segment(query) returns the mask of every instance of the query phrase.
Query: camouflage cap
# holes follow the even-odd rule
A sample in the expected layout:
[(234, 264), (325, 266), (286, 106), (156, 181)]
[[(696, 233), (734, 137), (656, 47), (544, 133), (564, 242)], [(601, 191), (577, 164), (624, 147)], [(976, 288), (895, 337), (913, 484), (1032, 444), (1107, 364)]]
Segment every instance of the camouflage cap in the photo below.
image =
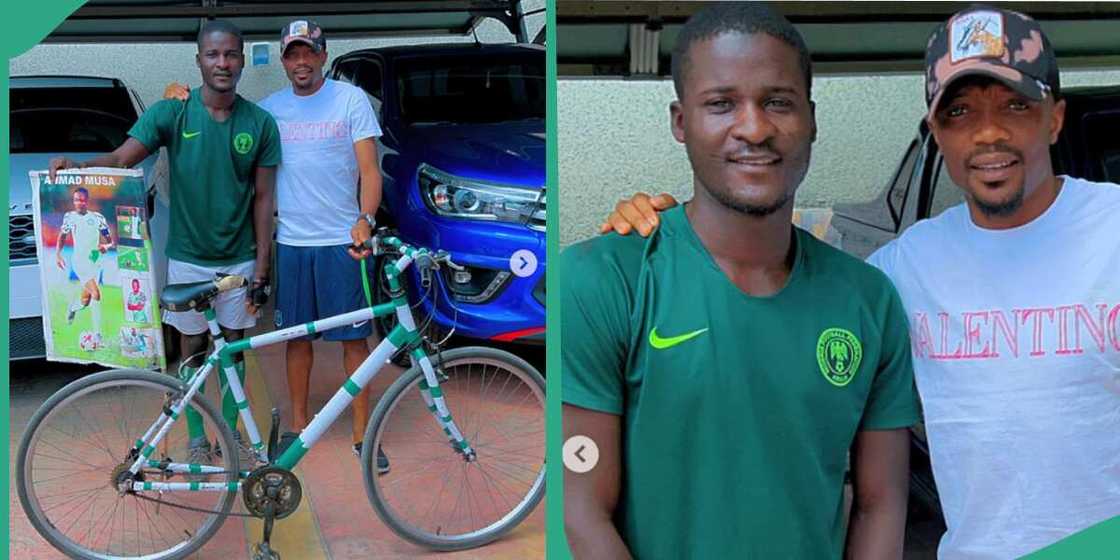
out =
[(1058, 65), (1050, 44), (1037, 21), (1021, 13), (979, 5), (955, 14), (935, 29), (928, 42), (926, 53), (926, 97), (929, 118), (933, 116), (942, 96), (952, 82), (964, 76), (977, 75), (990, 76), (1030, 99), (1041, 100), (1048, 95), (1060, 94)]
[(315, 22), (307, 20), (295, 20), (284, 26), (281, 32), (281, 53), (284, 53), (291, 44), (296, 43), (303, 43), (312, 47), (316, 53), (321, 52), (326, 48), (326, 41), (322, 30)]

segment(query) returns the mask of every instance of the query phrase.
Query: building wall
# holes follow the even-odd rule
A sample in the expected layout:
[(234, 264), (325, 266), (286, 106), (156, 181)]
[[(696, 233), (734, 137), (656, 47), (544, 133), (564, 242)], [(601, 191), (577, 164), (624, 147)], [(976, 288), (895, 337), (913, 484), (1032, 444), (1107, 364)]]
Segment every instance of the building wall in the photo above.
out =
[[(675, 97), (670, 80), (646, 81), (577, 79), (560, 81), (558, 86), (560, 241), (563, 246), (592, 235), (617, 200), (636, 191), (669, 192), (681, 199), (691, 197), (691, 174), (683, 146), (676, 143), (669, 130), (668, 105)], [(885, 75), (815, 76), (812, 88), (819, 130), (809, 172), (797, 193), (796, 206), (807, 208), (825, 208), (844, 202), (872, 200), (886, 184), (917, 130), (919, 120), (924, 115), (923, 79), (920, 73)], [(1102, 70), (1062, 72), (1062, 86), (1120, 84), (1120, 68)]]

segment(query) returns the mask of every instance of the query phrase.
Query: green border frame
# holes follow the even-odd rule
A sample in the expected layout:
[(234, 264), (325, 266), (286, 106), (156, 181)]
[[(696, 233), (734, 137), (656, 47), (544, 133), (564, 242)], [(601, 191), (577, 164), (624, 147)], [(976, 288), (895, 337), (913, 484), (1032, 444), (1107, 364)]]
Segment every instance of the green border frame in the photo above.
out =
[(564, 468), (562, 459), (561, 390), (560, 346), (562, 342), (560, 297), (558, 289), (563, 281), (559, 264), (559, 210), (557, 94), (556, 0), (546, 0), (546, 115), (547, 189), (547, 259), (546, 282), (548, 287), (546, 303), (546, 370), (551, 373), (546, 380), (546, 462), (549, 466), (546, 478), (546, 551), (548, 560), (570, 560), (571, 556), (564, 531), (563, 516), (563, 476)]

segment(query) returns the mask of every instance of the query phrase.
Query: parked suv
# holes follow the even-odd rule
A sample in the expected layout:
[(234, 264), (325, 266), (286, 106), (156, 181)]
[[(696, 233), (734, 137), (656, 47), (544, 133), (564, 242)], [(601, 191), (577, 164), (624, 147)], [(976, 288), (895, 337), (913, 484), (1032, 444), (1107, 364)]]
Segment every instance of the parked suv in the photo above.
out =
[[(370, 97), (384, 133), (377, 143), (384, 183), (378, 223), (393, 226), (408, 243), (448, 250), (465, 271), (442, 270), (450, 295), (424, 301), (423, 316), (430, 312), (435, 299), (434, 320), (445, 329), (455, 324), (456, 333), (470, 337), (512, 342), (543, 342), (545, 319), (545, 51), (541, 46), (456, 44), (393, 47), (361, 50), (342, 55), (333, 62), (328, 76), (360, 86)], [(414, 272), (412, 294), (421, 290)]]
[[(47, 169), (51, 156), (62, 155), (81, 161), (109, 152), (122, 143), (144, 107), (138, 96), (117, 79), (97, 77), (63, 76), (13, 76), (9, 83), (10, 113), (9, 274), (9, 346), (11, 360), (45, 356), (39, 264), (37, 260), (29, 171)], [(145, 180), (150, 186), (148, 204), (158, 287), (165, 283), (166, 261), (163, 254), (167, 233), (167, 211), (166, 184), (156, 189), (158, 155), (154, 154), (137, 166), (144, 170)]]
[[(942, 156), (924, 120), (919, 125), (917, 137), (912, 141), (895, 173), (879, 197), (868, 203), (835, 206), (832, 224), (841, 234), (843, 249), (864, 259), (917, 221), (935, 216), (948, 208), (964, 202), (962, 191), (952, 181), (944, 167)], [(1055, 172), (1094, 181), (1120, 183), (1120, 124), (1120, 86), (1073, 88), (1062, 91), (1067, 105), (1063, 129), (1056, 144), (1051, 147), (1051, 158)], [(912, 431), (911, 462), (911, 503), (929, 516), (941, 519), (942, 513), (930, 466), (929, 453), (923, 428), (920, 424)]]
[[(836, 205), (832, 225), (842, 234), (843, 249), (863, 259), (917, 221), (938, 215), (947, 208), (964, 202), (962, 191), (954, 184), (944, 168), (939, 150), (923, 119), (916, 137), (911, 143), (891, 180), (875, 200), (860, 204)], [(1115, 131), (1120, 130), (1120, 86), (1073, 88), (1062, 92), (1067, 105), (1064, 126), (1057, 143), (1050, 148), (1055, 172), (1095, 181), (1120, 183), (1120, 138)]]

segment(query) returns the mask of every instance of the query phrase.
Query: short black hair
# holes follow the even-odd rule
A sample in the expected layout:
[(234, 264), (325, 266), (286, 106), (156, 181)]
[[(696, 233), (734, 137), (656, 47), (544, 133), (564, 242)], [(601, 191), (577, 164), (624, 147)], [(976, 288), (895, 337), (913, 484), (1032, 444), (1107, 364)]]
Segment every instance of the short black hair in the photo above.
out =
[(205, 37), (212, 33), (218, 32), (232, 35), (237, 39), (241, 49), (244, 50), (244, 41), (241, 30), (232, 23), (226, 20), (221, 20), (216, 19), (208, 20), (201, 28), (197, 37), (197, 45), (200, 53), (202, 49), (202, 44)]
[(809, 52), (800, 33), (785, 17), (769, 8), (765, 2), (721, 2), (710, 5), (695, 13), (682, 27), (672, 52), (671, 73), (678, 98), (682, 96), (684, 76), (690, 65), (689, 50), (694, 43), (710, 39), (725, 33), (766, 34), (784, 42), (797, 50), (801, 69), (804, 75), (807, 97), (811, 99), (812, 70)]
[(76, 194), (80, 193), (85, 195), (88, 200), (89, 194), (89, 190), (84, 187), (77, 187), (79, 188), (75, 189), (74, 194)]

